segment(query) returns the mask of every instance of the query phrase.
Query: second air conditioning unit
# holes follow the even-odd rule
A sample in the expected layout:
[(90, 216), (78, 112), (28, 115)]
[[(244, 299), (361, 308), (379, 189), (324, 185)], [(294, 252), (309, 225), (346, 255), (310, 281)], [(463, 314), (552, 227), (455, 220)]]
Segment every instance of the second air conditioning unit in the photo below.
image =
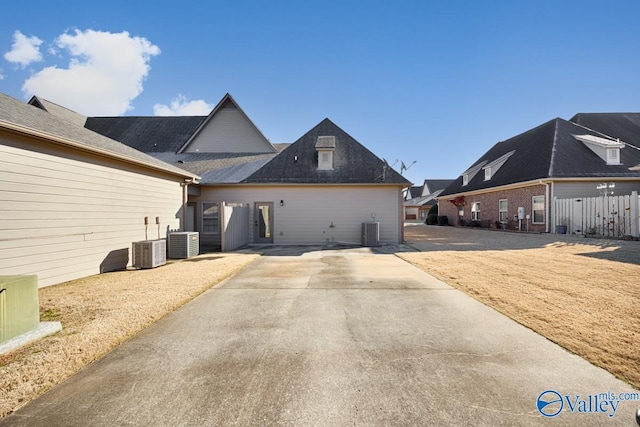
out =
[(168, 234), (168, 256), (173, 259), (188, 258), (195, 256), (199, 254), (199, 232), (174, 232)]

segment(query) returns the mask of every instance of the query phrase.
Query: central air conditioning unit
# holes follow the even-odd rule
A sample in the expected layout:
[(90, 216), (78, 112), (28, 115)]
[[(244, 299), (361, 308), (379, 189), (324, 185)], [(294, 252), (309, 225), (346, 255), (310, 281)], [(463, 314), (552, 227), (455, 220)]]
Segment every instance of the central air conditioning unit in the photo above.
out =
[(362, 223), (362, 246), (368, 247), (379, 246), (379, 222), (373, 222), (369, 223)]
[(190, 258), (199, 254), (199, 232), (174, 232), (168, 234), (168, 255), (170, 259)]
[(136, 242), (133, 243), (132, 258), (133, 258), (132, 263), (134, 268), (154, 268), (158, 266), (166, 264), (166, 240), (163, 239), (159, 240), (148, 240)]

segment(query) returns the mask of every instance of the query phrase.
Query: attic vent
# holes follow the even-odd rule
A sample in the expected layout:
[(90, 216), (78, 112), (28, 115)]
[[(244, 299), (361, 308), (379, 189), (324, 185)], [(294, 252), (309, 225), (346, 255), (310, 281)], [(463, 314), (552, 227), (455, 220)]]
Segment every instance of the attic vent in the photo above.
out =
[(336, 144), (335, 136), (319, 136), (315, 145), (318, 156), (318, 170), (333, 170), (333, 157)]
[(624, 144), (619, 139), (615, 140), (598, 137), (591, 135), (573, 135), (577, 140), (581, 142), (597, 155), (609, 165), (621, 165), (620, 158), (620, 149), (624, 148)]
[(485, 181), (490, 180), (492, 177), (498, 170), (508, 159), (512, 155), (514, 154), (515, 150), (512, 150), (495, 160), (483, 167), (485, 174)]

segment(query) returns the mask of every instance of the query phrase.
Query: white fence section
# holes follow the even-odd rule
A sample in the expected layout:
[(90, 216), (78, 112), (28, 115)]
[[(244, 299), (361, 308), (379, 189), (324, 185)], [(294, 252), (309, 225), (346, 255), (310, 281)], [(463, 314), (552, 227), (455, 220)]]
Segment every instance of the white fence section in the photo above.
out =
[(221, 206), (221, 226), (222, 231), (221, 238), (221, 251), (224, 252), (233, 250), (248, 244), (249, 242), (249, 230), (251, 230), (249, 222), (249, 206), (244, 206), (229, 204), (229, 205), (222, 201)]
[(589, 198), (555, 199), (555, 226), (567, 226), (567, 233), (616, 237), (630, 236), (638, 238), (640, 234), (640, 226), (639, 199), (638, 192), (634, 191), (631, 195), (609, 196), (593, 197)]

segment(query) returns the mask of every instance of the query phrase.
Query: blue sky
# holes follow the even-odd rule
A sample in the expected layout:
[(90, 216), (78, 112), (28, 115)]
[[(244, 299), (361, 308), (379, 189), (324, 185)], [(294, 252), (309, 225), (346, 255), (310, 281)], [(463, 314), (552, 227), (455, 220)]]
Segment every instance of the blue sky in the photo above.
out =
[(7, 3), (0, 18), (0, 91), (26, 101), (33, 93), (88, 115), (206, 114), (228, 91), (271, 142), (293, 142), (326, 116), (390, 164), (417, 162), (403, 174), (417, 184), (425, 178), (456, 178), (491, 146), (556, 117), (568, 119), (578, 112), (639, 111), (640, 80), (639, 76), (640, 4), (637, 0), (603, 1), (337, 1), (307, 2), (294, 1), (156, 2), (134, 0), (105, 2), (37, 1)]

